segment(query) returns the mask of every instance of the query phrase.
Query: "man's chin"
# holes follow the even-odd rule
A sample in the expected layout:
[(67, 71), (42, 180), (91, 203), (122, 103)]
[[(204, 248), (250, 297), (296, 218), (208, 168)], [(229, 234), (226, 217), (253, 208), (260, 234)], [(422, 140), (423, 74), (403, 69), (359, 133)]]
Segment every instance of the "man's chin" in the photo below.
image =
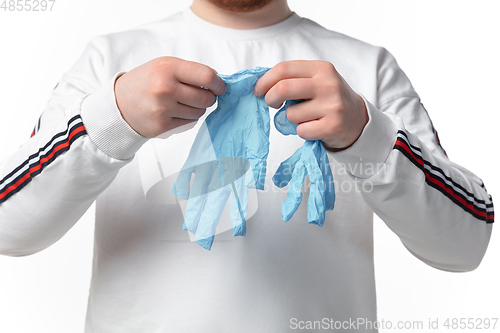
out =
[(238, 12), (250, 12), (262, 8), (274, 0), (208, 0), (212, 3), (218, 7), (229, 11)]

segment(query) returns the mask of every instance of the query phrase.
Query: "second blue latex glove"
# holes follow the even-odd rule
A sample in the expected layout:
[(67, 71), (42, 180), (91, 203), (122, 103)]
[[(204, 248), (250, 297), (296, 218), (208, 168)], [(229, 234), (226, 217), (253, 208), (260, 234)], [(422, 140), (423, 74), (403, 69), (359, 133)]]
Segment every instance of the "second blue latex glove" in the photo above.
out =
[[(309, 176), (310, 184), (310, 188), (307, 209), (308, 222), (314, 224), (321, 226), (324, 224), (326, 210), (333, 210), (335, 201), (335, 192), (333, 176), (330, 166), (326, 150), (320, 140), (311, 141), (307, 140), (302, 147), (297, 150), (292, 156), (280, 164), (273, 178), (273, 182), (279, 189), (288, 185), (287, 196), (282, 205), (282, 219), (286, 222), (291, 218), (298, 208), (302, 200), (302, 185), (307, 174)], [(274, 120), (276, 128), (284, 135), (297, 135), (296, 128), (297, 126), (289, 121), (286, 116), (286, 111), (289, 106), (302, 102), (304, 100), (296, 100), (292, 101), (286, 101), (284, 106), (276, 113)]]

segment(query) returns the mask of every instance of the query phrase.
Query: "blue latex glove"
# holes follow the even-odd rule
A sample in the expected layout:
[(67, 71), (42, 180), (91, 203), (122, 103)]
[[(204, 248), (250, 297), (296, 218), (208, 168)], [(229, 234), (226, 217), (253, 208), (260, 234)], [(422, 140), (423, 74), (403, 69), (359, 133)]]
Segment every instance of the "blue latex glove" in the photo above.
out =
[[(325, 219), (325, 211), (334, 209), (335, 195), (333, 177), (328, 158), (327, 153), (321, 141), (318, 140), (314, 141), (307, 141), (289, 158), (283, 162), (281, 164), (273, 177), (273, 183), (280, 188), (288, 185), (287, 196), (282, 205), (282, 219), (286, 222), (291, 218), (298, 208), (302, 200), (302, 185), (305, 179), (306, 174), (309, 174), (310, 184), (310, 191), (307, 206), (308, 214), (308, 222), (322, 226)], [(284, 135), (297, 135), (296, 129), (296, 125), (290, 122), (286, 116), (286, 109), (290, 106), (301, 102), (304, 100), (295, 100), (293, 101), (286, 101), (284, 106), (279, 110), (275, 116), (274, 120), (276, 128)]]
[[(258, 67), (254, 69), (247, 69), (231, 75), (219, 75), (226, 84), (226, 93), (218, 98), (218, 106), (206, 119), (196, 137), (188, 157), (176, 181), (173, 191), (179, 198), (188, 200), (183, 228), (196, 234), (194, 239), (203, 247), (210, 250), (213, 243), (217, 225), (229, 197), (231, 197), (230, 217), (234, 236), (245, 236), (248, 198), (248, 187), (263, 190), (269, 149), (270, 118), (267, 105), (263, 97), (256, 97), (252, 91), (256, 82), (269, 68)], [(194, 173), (195, 178), (191, 188), (191, 178)]]

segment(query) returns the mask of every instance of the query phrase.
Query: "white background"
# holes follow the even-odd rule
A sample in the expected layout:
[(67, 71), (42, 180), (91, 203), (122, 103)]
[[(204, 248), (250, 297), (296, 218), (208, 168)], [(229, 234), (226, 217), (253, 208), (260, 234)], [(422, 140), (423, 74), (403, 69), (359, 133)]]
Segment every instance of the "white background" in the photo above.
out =
[[(496, 0), (459, 1), (359, 0), (289, 0), (290, 7), (301, 16), (311, 18), (326, 27), (374, 44), (385, 46), (395, 57), (412, 82), (431, 116), (449, 158), (475, 172), (484, 182), (493, 198), (499, 198), (500, 185), (495, 174), (499, 139), (498, 121), (500, 85), (499, 7)], [(127, 29), (149, 21), (160, 19), (189, 6), (191, 0), (147, 0), (137, 1), (57, 0), (51, 12), (12, 12), (0, 10), (0, 161), (14, 152), (21, 142), (29, 138), (33, 127), (51, 92), (61, 76), (79, 57), (86, 43), (94, 36)], [(0, 256), (0, 332), (82, 332), (90, 279), (93, 239), (93, 212), (91, 209), (60, 241), (42, 252), (26, 257), (13, 258)], [(495, 229), (485, 259), (476, 271), (465, 273), (448, 273), (428, 267), (406, 251), (398, 239), (380, 220), (375, 219), (375, 254), (379, 320), (422, 320), (426, 325), (429, 319), (500, 317), (500, 237)], [(398, 330), (411, 333), (429, 330)]]

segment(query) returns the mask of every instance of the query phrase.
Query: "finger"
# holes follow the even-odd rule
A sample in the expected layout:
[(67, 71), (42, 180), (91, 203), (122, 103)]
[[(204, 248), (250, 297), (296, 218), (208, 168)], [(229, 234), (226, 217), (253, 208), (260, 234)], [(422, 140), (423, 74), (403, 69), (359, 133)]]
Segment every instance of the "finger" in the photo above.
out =
[(191, 120), (197, 120), (201, 117), (203, 116), (207, 109), (203, 108), (198, 108), (185, 105), (180, 103), (176, 103), (174, 107), (170, 110), (169, 115), (170, 117)]
[(298, 78), (311, 78), (315, 74), (315, 70), (314, 63), (310, 61), (300, 60), (296, 60), (294, 61), (290, 61), (282, 62), (276, 65), (263, 75), (256, 83), (254, 90), (254, 94), (258, 97), (265, 95), (271, 87), (273, 87), (278, 82), (285, 79)]
[(225, 84), (221, 78), (217, 74), (214, 70), (209, 67), (195, 62), (187, 61), (182, 61), (178, 66), (175, 71), (175, 76), (180, 82), (199, 87), (204, 87), (211, 91), (216, 95), (223, 95), (226, 89)]
[(157, 138), (166, 139), (172, 135), (184, 132), (189, 130), (195, 127), (198, 121), (195, 119), (169, 118), (166, 122), (167, 126), (163, 128), (163, 132), (155, 137)]
[(216, 96), (209, 90), (187, 84), (179, 83), (176, 87), (174, 92), (175, 98), (178, 102), (192, 107), (199, 108), (206, 108), (214, 104), (216, 100)]
[(194, 124), (197, 122), (197, 119), (188, 119), (176, 118), (172, 118), (170, 121), (172, 129), (187, 125)]
[(324, 117), (325, 113), (319, 106), (315, 100), (311, 100), (290, 106), (286, 111), (286, 116), (289, 121), (297, 125), (308, 121), (320, 119)]
[(325, 120), (326, 119), (322, 118), (317, 120), (313, 120), (301, 123), (297, 127), (297, 132), (298, 136), (306, 140), (321, 140), (331, 134), (328, 129), (328, 126), (325, 125)]
[(265, 100), (268, 105), (274, 108), (278, 108), (282, 105), (285, 100), (311, 99), (315, 96), (314, 91), (314, 81), (310, 78), (295, 78), (293, 79), (285, 79), (281, 80), (271, 87), (267, 93), (266, 92)]

